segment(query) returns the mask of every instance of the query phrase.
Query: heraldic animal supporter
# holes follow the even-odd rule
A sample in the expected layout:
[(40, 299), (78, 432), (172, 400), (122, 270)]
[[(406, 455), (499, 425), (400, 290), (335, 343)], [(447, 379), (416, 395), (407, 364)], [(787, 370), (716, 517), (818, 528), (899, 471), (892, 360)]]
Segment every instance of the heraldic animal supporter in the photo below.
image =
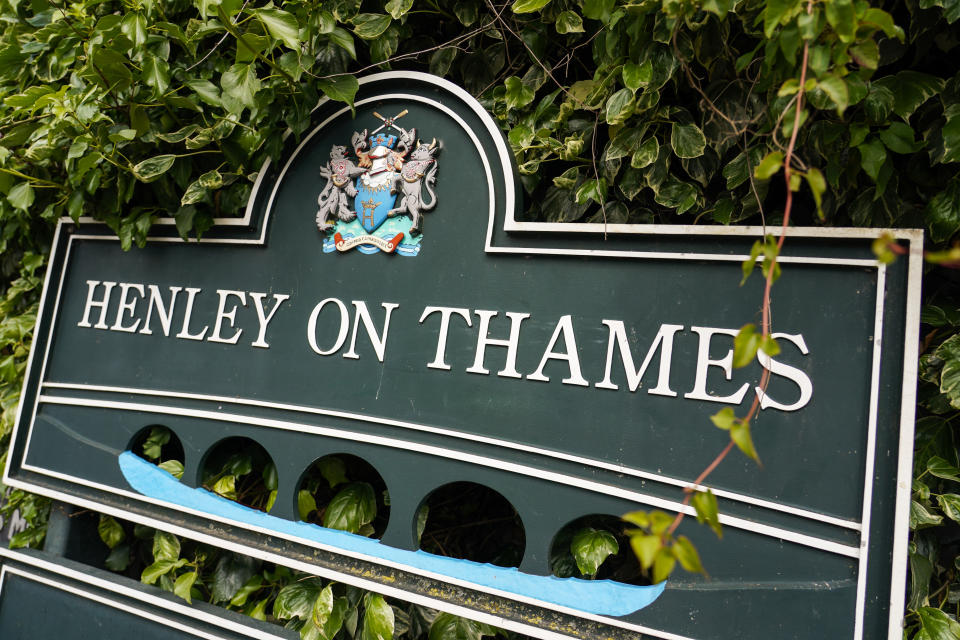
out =
[[(356, 250), (368, 254), (382, 251), (411, 257), (419, 254), (423, 232), (423, 214), (434, 209), (437, 203), (434, 187), (437, 169), (436, 157), (441, 146), (435, 138), (429, 144), (418, 140), (416, 128), (404, 129), (395, 122), (408, 113), (405, 109), (390, 119), (373, 112), (383, 123), (371, 133), (365, 130), (353, 134), (350, 148), (344, 145), (332, 145), (328, 162), (319, 170), (326, 183), (318, 197), (317, 226), (324, 235), (323, 252)], [(349, 157), (351, 147), (355, 158)]]

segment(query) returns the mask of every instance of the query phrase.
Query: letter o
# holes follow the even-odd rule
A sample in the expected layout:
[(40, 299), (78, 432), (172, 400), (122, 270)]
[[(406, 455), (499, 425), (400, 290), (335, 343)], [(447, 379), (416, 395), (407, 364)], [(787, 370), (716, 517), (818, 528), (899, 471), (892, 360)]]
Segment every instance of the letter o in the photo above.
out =
[[(335, 298), (326, 298), (315, 306), (311, 313), (308, 321), (307, 336), (308, 342), (313, 351), (319, 355), (329, 355), (334, 353), (341, 349), (346, 339), (349, 328), (349, 318), (347, 309), (343, 302)], [(336, 304), (340, 311), (340, 328), (338, 337), (333, 347), (325, 351), (320, 349), (316, 340), (316, 329), (317, 319), (321, 311), (326, 304), (331, 302)]]

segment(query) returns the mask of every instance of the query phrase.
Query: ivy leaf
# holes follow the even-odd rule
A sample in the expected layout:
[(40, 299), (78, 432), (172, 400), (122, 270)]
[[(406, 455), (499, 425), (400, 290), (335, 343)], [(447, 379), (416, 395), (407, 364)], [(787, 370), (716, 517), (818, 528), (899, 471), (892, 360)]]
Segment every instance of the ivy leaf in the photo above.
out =
[(198, 576), (197, 571), (191, 571), (178, 576), (174, 584), (174, 594), (192, 604), (190, 592)]
[(949, 518), (957, 522), (960, 522), (960, 495), (954, 494), (942, 494), (937, 496), (937, 500), (942, 512)]
[(766, 180), (770, 178), (779, 171), (783, 164), (784, 157), (782, 152), (778, 151), (774, 151), (767, 154), (755, 168), (754, 173), (755, 177), (761, 180)]
[(887, 156), (886, 150), (882, 142), (877, 138), (871, 138), (856, 147), (860, 152), (861, 166), (870, 178), (877, 181), (881, 168)]
[(652, 579), (655, 584), (662, 582), (668, 578), (674, 569), (676, 562), (676, 558), (671, 552), (670, 548), (662, 547), (656, 557), (653, 564), (653, 574)]
[(516, 0), (511, 7), (512, 11), (519, 14), (526, 13), (531, 13), (539, 10), (550, 2), (550, 0)]
[(562, 34), (573, 33), (579, 33), (584, 32), (583, 23), (582, 19), (579, 14), (570, 10), (561, 12), (558, 16), (555, 23), (555, 27), (558, 33)]
[(163, 94), (169, 86), (170, 82), (169, 67), (167, 62), (150, 53), (146, 53), (144, 57), (142, 69), (142, 78), (145, 84), (154, 88), (154, 96), (159, 96)]
[(633, 92), (627, 88), (623, 88), (614, 93), (607, 101), (605, 107), (605, 119), (608, 124), (614, 125), (623, 123), (633, 112), (634, 108), (634, 99)]
[(340, 76), (330, 79), (321, 79), (317, 81), (317, 85), (326, 96), (333, 100), (343, 102), (352, 107), (355, 96), (359, 88), (359, 84), (355, 76), (349, 75), (344, 76)]
[(123, 572), (128, 568), (131, 559), (130, 546), (126, 544), (121, 544), (113, 549), (104, 561), (104, 566), (108, 569), (115, 572)]
[(346, 483), (348, 480), (346, 473), (346, 466), (341, 458), (334, 456), (326, 456), (319, 461), (317, 465), (321, 474), (327, 481), (330, 488), (333, 488), (342, 483)]
[(211, 489), (213, 492), (227, 499), (236, 501), (236, 476), (231, 473), (220, 478), (216, 481)]
[(99, 519), (98, 528), (98, 533), (100, 538), (110, 549), (114, 549), (125, 540), (125, 533), (122, 527), (113, 517), (101, 514)]
[(480, 640), (483, 634), (479, 623), (447, 613), (441, 612), (434, 620), (429, 632), (428, 640)]
[(692, 543), (686, 536), (681, 535), (676, 538), (673, 548), (674, 555), (684, 569), (689, 572), (694, 573), (705, 573), (698, 553), (695, 547)]
[[(924, 211), (924, 217), (927, 222), (931, 237), (934, 242), (942, 242), (952, 237), (960, 228), (960, 180), (954, 179), (947, 183), (946, 187), (931, 198)], [(951, 387), (960, 401), (960, 378)]]
[(284, 10), (273, 8), (260, 8), (253, 11), (271, 37), (282, 42), (289, 48), (295, 51), (300, 51), (299, 26), (298, 21), (294, 15)]
[(755, 324), (749, 323), (740, 328), (734, 339), (733, 368), (741, 368), (747, 366), (753, 361), (760, 346), (763, 341), (763, 335), (757, 332)]
[(553, 178), (553, 184), (557, 187), (563, 189), (571, 189), (574, 187), (579, 176), (579, 169), (576, 167), (571, 167), (562, 174)]
[(622, 76), (625, 86), (632, 91), (636, 91), (648, 85), (652, 78), (653, 70), (651, 60), (647, 60), (639, 64), (629, 61), (624, 64), (622, 71)]
[(730, 430), (737, 420), (734, 411), (732, 407), (725, 407), (710, 417), (711, 420), (715, 426), (723, 430)]
[(951, 480), (956, 482), (960, 482), (960, 469), (954, 466), (940, 456), (932, 456), (927, 463), (927, 470), (930, 474), (943, 479)]
[(655, 162), (659, 154), (659, 143), (656, 137), (650, 137), (640, 145), (631, 157), (631, 167), (638, 169), (644, 168)]
[(575, 197), (577, 204), (584, 204), (591, 200), (601, 205), (606, 199), (607, 186), (605, 178), (585, 180), (577, 190)]
[(907, 154), (917, 151), (923, 145), (915, 142), (913, 129), (907, 124), (902, 122), (894, 122), (888, 127), (879, 131), (878, 136), (888, 149), (896, 153)]
[(176, 561), (179, 557), (181, 548), (179, 539), (174, 535), (157, 529), (154, 534), (152, 551), (155, 560), (165, 560)]
[(943, 517), (939, 515), (933, 514), (923, 505), (914, 499), (911, 503), (909, 522), (909, 526), (911, 530), (916, 530), (931, 526), (935, 526), (941, 524)]
[(926, 74), (909, 70), (905, 70), (894, 75), (885, 77), (875, 81), (874, 84), (887, 88), (894, 95), (894, 104), (893, 109), (896, 114), (904, 118), (908, 118), (924, 103), (935, 95), (942, 91), (944, 84), (942, 79)]
[(146, 17), (141, 13), (137, 12), (133, 12), (125, 15), (121, 22), (120, 28), (121, 32), (132, 42), (134, 49), (142, 48), (146, 42), (147, 36), (147, 22)]
[(842, 114), (849, 104), (849, 91), (846, 82), (841, 78), (833, 74), (829, 74), (820, 79), (817, 85), (832, 101), (837, 111), (838, 115)]
[(767, 38), (771, 39), (775, 30), (781, 23), (784, 19), (788, 17), (798, 9), (799, 4), (799, 0), (770, 0), (764, 4), (763, 16), (764, 20), (764, 33)]
[(155, 156), (139, 163), (132, 168), (133, 175), (140, 181), (147, 183), (155, 181), (173, 166), (177, 156), (172, 154), (162, 154), (164, 155)]
[(523, 107), (529, 104), (534, 100), (535, 94), (533, 90), (523, 84), (522, 80), (514, 75), (505, 80), (506, 93), (505, 95), (507, 110), (519, 108)]
[(288, 619), (294, 617), (298, 617), (305, 620), (311, 613), (315, 603), (324, 588), (323, 583), (320, 578), (309, 578), (289, 584), (281, 589), (277, 595), (273, 607), (273, 616), (279, 619)]
[(827, 186), (826, 180), (818, 168), (813, 167), (808, 170), (804, 176), (812, 192), (819, 217), (823, 220), (824, 216), (822, 209), (822, 197), (826, 190)]
[(856, 33), (857, 24), (854, 5), (852, 0), (831, 0), (825, 3), (825, 12), (828, 22), (834, 29), (842, 42), (849, 43), (854, 41)]
[(298, 512), (300, 519), (305, 521), (308, 520), (309, 514), (317, 510), (317, 505), (314, 497), (307, 489), (303, 489), (298, 492)]
[[(921, 625), (921, 633), (927, 636), (922, 640), (954, 640), (960, 636), (960, 623), (950, 617), (942, 610), (931, 607), (919, 607), (917, 612)], [(915, 637), (919, 638), (920, 634)]]
[(358, 533), (363, 525), (372, 522), (376, 514), (376, 500), (373, 488), (369, 483), (361, 482), (354, 482), (347, 485), (337, 493), (327, 506), (323, 518), (323, 526), (336, 529), (348, 531), (352, 533)]
[(354, 32), (357, 36), (365, 40), (372, 40), (378, 37), (388, 29), (392, 21), (391, 16), (386, 14), (367, 13), (363, 13), (353, 17)]
[(716, 498), (711, 489), (704, 491), (697, 491), (693, 494), (692, 503), (696, 512), (697, 521), (701, 523), (707, 523), (717, 536), (718, 538), (722, 538), (722, 527), (719, 521), (718, 507)]
[(663, 539), (658, 535), (631, 535), (630, 540), (631, 546), (641, 565), (644, 570), (649, 570), (652, 566), (657, 554), (663, 546)]
[(586, 527), (576, 532), (571, 542), (570, 549), (580, 571), (583, 575), (594, 576), (597, 572), (600, 566), (610, 555), (618, 553), (619, 545), (615, 537), (610, 532)]
[(232, 113), (240, 113), (244, 107), (252, 108), (256, 107), (255, 94), (261, 89), (262, 85), (256, 74), (252, 64), (235, 64), (221, 75), (221, 85), (223, 92), (221, 98), (225, 107)]
[(391, 0), (384, 5), (386, 10), (394, 19), (398, 20), (412, 8), (413, 4), (413, 0)]
[(361, 640), (392, 640), (394, 636), (395, 624), (395, 617), (393, 609), (380, 594), (368, 593), (365, 597), (365, 609), (361, 634)]
[(20, 182), (11, 188), (7, 194), (7, 199), (13, 207), (27, 212), (33, 203), (35, 198), (35, 193), (33, 188), (29, 182)]
[(254, 577), (260, 563), (256, 559), (233, 553), (226, 553), (219, 558), (210, 579), (211, 598), (214, 603), (232, 600), (240, 589)]
[(145, 584), (154, 584), (161, 576), (165, 576), (171, 571), (187, 563), (185, 559), (173, 560), (166, 559), (164, 560), (158, 560), (144, 569), (141, 575), (141, 581)]
[[(188, 186), (181, 199), (181, 206), (187, 206), (199, 202), (205, 198), (209, 192), (207, 188), (203, 186), (199, 178)], [(215, 488), (214, 490), (222, 495), (226, 495)], [(230, 475), (225, 477), (233, 478), (234, 476)], [(224, 489), (225, 492), (230, 490)]]
[(694, 124), (685, 125), (673, 123), (671, 130), (671, 146), (678, 157), (683, 158), (695, 158), (703, 155), (706, 144), (706, 139), (702, 131)]
[(760, 460), (753, 443), (751, 435), (749, 422), (742, 420), (736, 420), (730, 429), (730, 435), (732, 440), (743, 453), (759, 464)]

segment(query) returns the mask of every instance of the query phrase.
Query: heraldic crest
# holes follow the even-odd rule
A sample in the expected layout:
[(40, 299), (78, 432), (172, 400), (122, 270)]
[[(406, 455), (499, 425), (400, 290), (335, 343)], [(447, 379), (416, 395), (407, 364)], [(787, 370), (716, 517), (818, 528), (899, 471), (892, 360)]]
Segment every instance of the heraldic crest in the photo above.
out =
[[(320, 169), (320, 176), (327, 180), (319, 195), (316, 222), (319, 230), (325, 234), (323, 252), (346, 251), (355, 248), (364, 253), (391, 252), (406, 256), (417, 256), (422, 238), (423, 214), (435, 208), (437, 200), (434, 190), (437, 167), (436, 156), (441, 148), (436, 139), (427, 144), (417, 139), (417, 128), (404, 129), (395, 122), (408, 113), (405, 109), (390, 119), (373, 112), (383, 123), (370, 133), (366, 130), (353, 133), (350, 147), (343, 145), (332, 146), (328, 163)], [(350, 157), (351, 148), (356, 160)]]

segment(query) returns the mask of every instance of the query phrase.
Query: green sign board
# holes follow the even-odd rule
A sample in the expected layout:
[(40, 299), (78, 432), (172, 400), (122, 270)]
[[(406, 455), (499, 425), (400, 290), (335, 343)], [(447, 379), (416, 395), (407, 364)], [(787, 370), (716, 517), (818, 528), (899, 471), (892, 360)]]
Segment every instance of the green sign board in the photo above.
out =
[[(732, 345), (738, 327), (758, 319), (763, 283), (757, 275), (741, 286), (742, 264), (762, 229), (525, 222), (509, 148), (492, 118), (465, 91), (431, 76), (390, 72), (364, 79), (353, 110), (334, 103), (321, 103), (301, 140), (288, 139), (282, 161), (262, 167), (243, 217), (224, 219), (198, 241), (185, 242), (162, 224), (145, 249), (124, 252), (109, 231), (90, 221), (58, 227), (6, 478), (10, 484), (355, 585), (541, 637), (771, 638), (895, 638), (902, 620), (922, 236), (917, 232), (894, 233), (910, 255), (888, 266), (875, 261), (870, 244), (879, 232), (862, 230), (790, 230), (771, 307), (781, 353), (733, 370)], [(757, 397), (762, 408), (752, 430), (763, 464), (733, 455), (708, 478), (720, 504), (723, 540), (688, 517), (678, 529), (698, 546), (710, 577), (680, 573), (658, 586), (551, 576), (550, 551), (558, 533), (585, 516), (649, 509), (689, 513), (683, 492), (730, 440), (708, 418), (724, 406), (747, 407)], [(525, 543), (517, 567), (507, 568), (417, 550), (420, 506), (433, 491), (460, 481), (485, 486), (509, 501), (522, 522)], [(330, 454), (358, 457), (375, 469), (389, 493), (389, 520), (375, 538), (359, 536), (300, 521), (298, 497), (306, 469)], [(221, 442), (239, 436), (259, 443), (276, 466), (276, 491), (268, 512), (241, 506), (202, 489), (204, 463)], [(184, 472), (179, 480), (130, 451), (139, 436), (162, 424), (182, 442)], [(757, 385), (765, 369), (772, 379), (764, 392)]]

